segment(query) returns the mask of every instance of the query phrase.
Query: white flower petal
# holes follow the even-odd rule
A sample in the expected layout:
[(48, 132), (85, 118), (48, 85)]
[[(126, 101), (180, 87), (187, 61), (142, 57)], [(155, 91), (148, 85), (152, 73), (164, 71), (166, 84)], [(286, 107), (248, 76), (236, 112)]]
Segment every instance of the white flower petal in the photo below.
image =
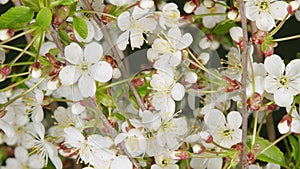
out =
[(216, 128), (217, 126), (224, 125), (226, 121), (225, 122), (225, 117), (223, 113), (219, 110), (217, 109), (213, 109), (208, 112), (207, 111), (204, 117), (204, 121), (206, 125), (212, 128)]
[(264, 66), (267, 72), (271, 75), (277, 77), (281, 77), (285, 69), (285, 65), (284, 63), (280, 57), (280, 56), (273, 54), (275, 55), (272, 55), (266, 58), (264, 62)]
[(72, 42), (71, 44), (65, 47), (64, 53), (67, 61), (71, 63), (76, 65), (81, 63), (83, 60), (83, 52), (81, 47), (76, 43)]
[(130, 33), (130, 43), (132, 48), (139, 48), (143, 45), (144, 41), (144, 39), (143, 34), (139, 31), (141, 30), (132, 30)]
[(212, 158), (208, 160), (207, 169), (221, 169), (222, 167), (222, 162), (223, 164), (222, 158)]
[(231, 111), (227, 116), (228, 126), (229, 124), (230, 128), (234, 129), (238, 129), (241, 126), (242, 122), (242, 117), (240, 113), (236, 111)]
[(78, 82), (78, 86), (81, 94), (82, 94), (83, 97), (90, 97), (95, 95), (96, 91), (96, 86), (95, 82), (93, 78), (86, 74), (85, 74), (81, 76)]
[(43, 158), (42, 159), (40, 155), (35, 154), (31, 155), (28, 159), (28, 166), (32, 168), (43, 168), (45, 165), (45, 160)]
[(189, 33), (184, 34), (180, 39), (179, 42), (176, 47), (180, 50), (184, 49), (191, 45), (192, 41), (193, 43), (193, 38), (191, 34)]
[(293, 96), (289, 90), (285, 88), (280, 88), (274, 92), (274, 100), (276, 104), (282, 107), (290, 106), (292, 104), (293, 100)]
[(293, 118), (292, 120), (291, 127), (291, 131), (295, 133), (300, 134), (300, 119)]
[(35, 130), (39, 137), (39, 138), (44, 139), (45, 133), (45, 128), (42, 123), (34, 123), (34, 125), (33, 125)]
[(98, 43), (97, 42), (93, 42), (89, 44), (85, 47), (84, 52), (84, 57), (86, 62), (91, 63), (97, 63), (103, 56), (103, 50), (102, 46)]
[(246, 5), (245, 3), (246, 7), (246, 16), (249, 20), (254, 21), (256, 21), (259, 16), (259, 10), (255, 3), (257, 2), (254, 1), (247, 1)]
[(117, 20), (118, 26), (122, 31), (124, 31), (128, 29), (129, 29), (130, 25), (130, 13), (127, 11), (119, 15)]
[(71, 85), (77, 82), (79, 78), (81, 75), (81, 74), (77, 67), (75, 66), (69, 65), (63, 68), (62, 69), (59, 74), (59, 78), (62, 84), (65, 85)]
[(266, 91), (270, 93), (273, 93), (280, 87), (278, 82), (276, 78), (275, 80), (274, 77), (267, 76), (265, 79), (265, 84), (264, 82), (265, 87), (264, 85)]
[(275, 22), (273, 18), (269, 13), (265, 12), (261, 12), (259, 16), (256, 21), (256, 24), (258, 28), (259, 29), (263, 31), (269, 31), (275, 26)]
[(132, 163), (130, 161), (127, 156), (119, 155), (121, 156), (116, 157), (112, 162), (110, 168), (113, 169), (132, 169), (133, 167)]
[(37, 105), (37, 107), (36, 105), (34, 109), (33, 109), (31, 118), (33, 122), (41, 122), (44, 118), (44, 113), (42, 108), (41, 105)]
[(65, 134), (66, 142), (72, 145), (73, 146), (77, 146), (77, 144), (84, 141), (85, 139), (81, 132), (77, 129), (73, 127), (66, 127), (68, 128), (64, 128), (64, 131), (66, 135)]
[(26, 164), (28, 159), (28, 154), (27, 150), (23, 147), (18, 146), (18, 147), (15, 148), (14, 153), (16, 159), (23, 164)]
[(76, 103), (71, 106), (71, 110), (73, 114), (77, 115), (83, 113), (85, 111), (85, 107), (80, 104), (80, 102), (78, 102)]
[(273, 18), (279, 20), (283, 20), (286, 15), (288, 14), (288, 9), (287, 11), (288, 5), (289, 4), (283, 1), (276, 1), (272, 3), (270, 7), (270, 12)]
[(126, 31), (119, 36), (117, 40), (117, 45), (120, 50), (125, 50), (129, 42), (128, 43), (129, 37), (129, 32), (128, 30)]
[(279, 133), (284, 134), (290, 131), (290, 126), (288, 126), (288, 123), (286, 119), (285, 121), (278, 123), (278, 127), (277, 125)]
[(291, 77), (293, 78), (298, 77), (300, 76), (300, 68), (299, 70), (300, 64), (300, 59), (295, 59), (291, 61), (290, 61), (288, 65), (286, 67), (286, 76)]
[(185, 89), (183, 85), (179, 83), (176, 83), (173, 87), (171, 91), (172, 98), (176, 101), (178, 101), (182, 100), (183, 96), (184, 98), (185, 93)]
[(92, 74), (94, 79), (100, 82), (106, 82), (110, 80), (112, 78), (113, 72), (112, 66), (108, 63), (104, 61), (100, 61), (100, 62), (97, 63), (99, 64), (94, 65), (92, 69)]
[(231, 28), (230, 31), (230, 35), (233, 41), (237, 42), (237, 43), (241, 41), (243, 37), (242, 28), (237, 26), (235, 26)]

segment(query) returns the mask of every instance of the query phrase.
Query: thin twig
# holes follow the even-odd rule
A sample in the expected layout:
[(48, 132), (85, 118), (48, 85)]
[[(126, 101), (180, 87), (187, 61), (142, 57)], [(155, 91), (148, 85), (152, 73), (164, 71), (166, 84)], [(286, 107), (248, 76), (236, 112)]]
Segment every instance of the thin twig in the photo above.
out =
[(49, 27), (51, 36), (53, 39), (53, 40), (56, 45), (56, 46), (59, 50), (59, 52), (62, 58), (63, 57), (64, 59), (64, 49), (59, 37), (59, 36), (53, 25), (50, 25)]
[(244, 50), (242, 54), (243, 63), (242, 82), (242, 86), (241, 90), (242, 94), (242, 137), (243, 149), (241, 159), (242, 157), (242, 167), (243, 169), (247, 169), (248, 168), (248, 164), (246, 148), (247, 129), (248, 121), (248, 117), (246, 89), (247, 72), (248, 62), (248, 52), (249, 54), (248, 45), (248, 39), (247, 24), (245, 12), (245, 5), (243, 0), (240, 0), (238, 1), (241, 18), (241, 22), (243, 31), (243, 44)]
[[(105, 25), (98, 16), (97, 14), (92, 14), (95, 21), (101, 29), (103, 33), (104, 38), (108, 43), (111, 50), (113, 54), (113, 56), (117, 63), (125, 78), (129, 78), (130, 75), (128, 70), (124, 65), (122, 62), (121, 58), (112, 40), (110, 33), (106, 28)], [(133, 94), (138, 104), (142, 111), (145, 111), (146, 109), (146, 108), (139, 94), (134, 86), (135, 85), (131, 82), (128, 82), (129, 87)], [(87, 6), (88, 10), (93, 10), (92, 6), (91, 5), (88, 0), (84, 0), (85, 5)]]

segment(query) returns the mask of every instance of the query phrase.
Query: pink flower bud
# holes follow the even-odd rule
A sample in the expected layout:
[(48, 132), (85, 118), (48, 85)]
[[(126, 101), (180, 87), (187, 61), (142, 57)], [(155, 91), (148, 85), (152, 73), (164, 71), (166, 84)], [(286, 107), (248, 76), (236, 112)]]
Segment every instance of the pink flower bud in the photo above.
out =
[(213, 138), (211, 134), (206, 131), (201, 131), (200, 133), (200, 137), (207, 143), (212, 143), (213, 142)]
[(31, 72), (31, 76), (34, 78), (40, 78), (42, 73), (41, 66), (42, 65), (38, 62), (34, 62), (32, 65), (32, 68), (30, 72)]
[(0, 82), (4, 81), (11, 72), (11, 68), (8, 66), (4, 66), (0, 71)]
[(291, 115), (288, 114), (284, 116), (283, 117), (281, 120), (278, 125), (278, 129), (281, 134), (284, 134), (290, 131), (292, 120), (292, 119)]
[(299, 8), (299, 2), (297, 1), (293, 1), (289, 2), (289, 4), (287, 10), (290, 15), (294, 15)]

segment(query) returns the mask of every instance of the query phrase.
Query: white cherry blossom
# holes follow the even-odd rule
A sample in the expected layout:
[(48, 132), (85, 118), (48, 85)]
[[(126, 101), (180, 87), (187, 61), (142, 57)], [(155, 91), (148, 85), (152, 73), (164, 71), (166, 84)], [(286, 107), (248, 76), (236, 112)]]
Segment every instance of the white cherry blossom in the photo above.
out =
[[(226, 18), (226, 7), (223, 5), (219, 4), (215, 4), (213, 7), (209, 8), (205, 7), (204, 5), (200, 5), (194, 12), (196, 15), (209, 14), (221, 13), (221, 14), (221, 15), (214, 15), (204, 16), (202, 22), (203, 20), (203, 25), (207, 28), (212, 28), (216, 26), (216, 24), (217, 24), (225, 20)], [(220, 3), (225, 3), (222, 1), (217, 1)], [(223, 16), (222, 13), (224, 13), (224, 15)]]
[(265, 90), (270, 93), (274, 94), (274, 100), (277, 105), (284, 107), (291, 105), (293, 101), (293, 96), (299, 93), (300, 91), (300, 73), (299, 69), (300, 63), (300, 59), (296, 59), (291, 61), (286, 67), (280, 56), (274, 54), (269, 57), (266, 58), (264, 64), (266, 71), (268, 74), (265, 79)]
[(254, 21), (256, 21), (256, 25), (260, 30), (265, 31), (270, 31), (275, 25), (275, 20), (283, 20), (283, 19), (288, 13), (287, 9), (288, 5), (289, 4), (284, 1), (270, 0), (247, 0), (246, 4), (246, 16), (249, 20)]
[(66, 66), (60, 71), (59, 76), (60, 80), (63, 85), (72, 85), (78, 81), (78, 85), (80, 93), (85, 97), (89, 97), (94, 95), (96, 91), (96, 87), (95, 80), (101, 82), (105, 82), (109, 81), (112, 77), (113, 70), (110, 64), (105, 61), (100, 61), (103, 56), (103, 50), (101, 45), (95, 42), (90, 43), (86, 46), (84, 50), (82, 51), (81, 47), (76, 43), (73, 42), (65, 48), (65, 52), (66, 60), (71, 64)]
[(222, 146), (230, 148), (233, 145), (239, 142), (241, 142), (242, 136), (242, 130), (238, 128), (241, 126), (242, 122), (242, 118), (240, 113), (236, 111), (231, 111), (227, 116), (227, 120), (226, 120), (224, 115), (220, 110), (214, 109), (204, 115), (204, 121), (209, 130), (213, 137), (214, 141)]
[(169, 30), (167, 35), (163, 38), (159, 38), (154, 41), (152, 47), (147, 52), (147, 57), (150, 62), (154, 62), (154, 67), (158, 69), (163, 69), (167, 71), (168, 71), (168, 67), (173, 67), (177, 66), (181, 63), (182, 59), (182, 50), (186, 48), (191, 45), (193, 39), (190, 33), (186, 33), (182, 35), (181, 31), (178, 27), (174, 27)]
[(182, 100), (185, 94), (185, 89), (183, 85), (179, 83), (174, 83), (173, 76), (173, 75), (163, 71), (158, 71), (158, 73), (153, 75), (150, 84), (154, 91), (152, 98), (152, 103), (156, 110), (161, 110), (162, 116), (163, 119), (167, 119), (173, 116), (173, 115), (175, 111), (175, 101), (179, 101)]
[(125, 50), (128, 44), (130, 38), (130, 43), (132, 48), (140, 48), (143, 44), (145, 39), (142, 34), (151, 31), (153, 31), (156, 27), (156, 21), (152, 18), (145, 16), (148, 12), (150, 10), (146, 9), (142, 9), (138, 7), (135, 7), (132, 13), (131, 13), (127, 11), (119, 15), (117, 20), (118, 26), (122, 32), (122, 34), (118, 37), (117, 42), (118, 48), (121, 50)]

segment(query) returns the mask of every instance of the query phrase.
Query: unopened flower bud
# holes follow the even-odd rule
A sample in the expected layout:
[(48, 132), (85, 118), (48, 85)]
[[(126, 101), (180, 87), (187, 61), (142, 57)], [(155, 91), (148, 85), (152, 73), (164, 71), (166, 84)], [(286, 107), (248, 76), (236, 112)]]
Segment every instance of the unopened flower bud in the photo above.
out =
[(13, 29), (9, 29), (11, 28), (7, 29), (1, 29), (0, 32), (0, 41), (4, 41), (8, 39), (14, 35), (14, 33)]
[(185, 160), (189, 158), (190, 158), (190, 156), (189, 152), (185, 151), (177, 150), (179, 151), (175, 151), (171, 153), (171, 157), (175, 160)]
[(249, 164), (252, 164), (255, 160), (255, 158), (254, 153), (250, 152), (248, 153), (247, 154), (247, 159)]
[(57, 11), (57, 13), (53, 14), (53, 16), (52, 23), (58, 27), (64, 22), (69, 15), (70, 11), (70, 8), (67, 6), (60, 6)]
[(195, 144), (192, 148), (194, 153), (199, 154), (205, 151), (207, 149), (203, 146), (201, 146), (197, 144)]
[(206, 8), (213, 8), (215, 6), (215, 2), (212, 0), (204, 0), (203, 3)]
[(212, 143), (213, 142), (213, 138), (211, 134), (206, 131), (201, 131), (200, 133), (200, 137), (207, 143)]
[(11, 68), (8, 66), (3, 66), (5, 67), (1, 68), (0, 73), (0, 82), (4, 81), (11, 72)]
[(228, 11), (227, 15), (228, 19), (235, 21), (237, 21), (241, 19), (239, 13), (238, 9), (235, 7), (233, 7)]
[(119, 79), (121, 76), (122, 75), (120, 70), (118, 69), (120, 68), (113, 68), (113, 73), (112, 77), (115, 79)]
[(292, 119), (291, 115), (288, 114), (284, 116), (283, 117), (279, 123), (278, 124), (278, 129), (281, 134), (284, 134), (290, 131), (292, 120)]
[(153, 0), (139, 0), (139, 2), (138, 6), (143, 9), (149, 9), (153, 7), (154, 5), (154, 4)]
[(293, 1), (289, 2), (289, 4), (287, 10), (290, 15), (294, 15), (298, 9), (299, 9), (300, 5), (298, 1)]
[(31, 71), (30, 72), (32, 77), (36, 79), (41, 77), (42, 72), (41, 68), (41, 64), (38, 62), (34, 62), (32, 65)]
[(186, 83), (187, 82), (191, 84), (194, 83), (198, 82), (197, 81), (197, 77), (198, 78), (197, 74), (194, 72), (189, 71), (188, 74), (187, 72), (184, 79)]
[(184, 8), (183, 8), (185, 12), (189, 14), (190, 13), (194, 12), (197, 7), (195, 3), (193, 1), (189, 1), (185, 3)]

